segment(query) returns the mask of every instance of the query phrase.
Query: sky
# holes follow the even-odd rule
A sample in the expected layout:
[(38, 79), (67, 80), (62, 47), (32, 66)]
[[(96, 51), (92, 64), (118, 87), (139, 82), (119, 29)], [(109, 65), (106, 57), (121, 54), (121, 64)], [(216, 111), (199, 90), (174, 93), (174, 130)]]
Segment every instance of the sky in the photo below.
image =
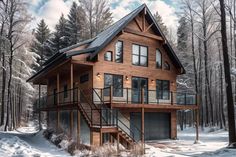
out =
[[(148, 6), (152, 13), (158, 12), (162, 17), (163, 21), (169, 29), (175, 30), (177, 26), (178, 20), (178, 18), (176, 14), (178, 3), (177, 5), (176, 0), (109, 0), (109, 5), (113, 14), (113, 20), (114, 22), (118, 20), (139, 6), (144, 3)], [(43, 19), (45, 20), (51, 30), (54, 30), (55, 26), (58, 21), (58, 20), (62, 13), (65, 15), (69, 14), (70, 7), (73, 1), (78, 2), (78, 0), (31, 0), (30, 7), (30, 11), (32, 14), (34, 19), (31, 26), (35, 27), (40, 20)]]

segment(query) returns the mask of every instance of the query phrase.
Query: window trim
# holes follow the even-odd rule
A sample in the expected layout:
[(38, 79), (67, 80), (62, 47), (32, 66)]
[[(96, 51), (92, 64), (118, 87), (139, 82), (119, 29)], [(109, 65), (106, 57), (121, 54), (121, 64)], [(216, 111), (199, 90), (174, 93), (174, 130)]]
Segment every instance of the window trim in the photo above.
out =
[[(144, 67), (148, 67), (148, 60), (149, 56), (148, 53), (149, 51), (148, 46), (134, 43), (132, 43), (132, 51), (131, 55), (132, 59), (132, 65)], [(147, 49), (147, 56), (141, 55), (141, 47), (146, 47)], [(135, 45), (139, 47), (138, 50), (139, 50), (138, 55), (137, 54), (133, 54), (133, 46)], [(146, 61), (146, 65), (141, 65), (140, 61), (141, 63), (141, 57), (146, 57), (147, 63)], [(138, 57), (138, 65), (136, 64), (134, 64), (133, 60), (133, 56), (139, 56)]]
[[(113, 62), (113, 52), (111, 51), (106, 51), (104, 54), (104, 61)], [(105, 58), (106, 53), (111, 53), (111, 60), (106, 60), (106, 56)]]
[[(115, 52), (114, 61), (117, 63), (123, 63), (124, 55), (124, 42), (122, 40), (118, 40), (115, 44)], [(122, 53), (121, 62), (117, 62), (116, 55), (117, 53), (116, 48), (116, 44), (119, 42), (123, 43), (122, 44)]]
[[(163, 67), (162, 62), (163, 62), (162, 59), (162, 51), (161, 53), (160, 49), (157, 48), (156, 51), (156, 69), (162, 69), (162, 65)], [(157, 50), (160, 54), (160, 60), (161, 64), (160, 62), (160, 67), (157, 67)]]

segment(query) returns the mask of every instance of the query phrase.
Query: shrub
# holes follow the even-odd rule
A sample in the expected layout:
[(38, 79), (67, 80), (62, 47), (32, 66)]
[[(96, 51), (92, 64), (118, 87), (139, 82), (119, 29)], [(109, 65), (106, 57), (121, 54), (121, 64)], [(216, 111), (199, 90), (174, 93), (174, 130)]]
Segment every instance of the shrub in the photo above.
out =
[(43, 133), (43, 135), (46, 139), (50, 140), (54, 132), (54, 130), (50, 128), (46, 129)]
[(144, 151), (143, 148), (143, 146), (144, 144), (140, 142), (138, 144), (137, 142), (134, 146), (133, 144), (133, 147), (130, 152), (131, 155), (137, 157), (142, 156)]

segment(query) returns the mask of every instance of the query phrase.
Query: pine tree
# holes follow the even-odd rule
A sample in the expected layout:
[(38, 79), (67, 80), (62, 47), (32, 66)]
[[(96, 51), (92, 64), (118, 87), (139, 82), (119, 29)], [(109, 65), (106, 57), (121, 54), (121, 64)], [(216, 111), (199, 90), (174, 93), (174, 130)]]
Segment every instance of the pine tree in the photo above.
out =
[[(41, 66), (49, 57), (53, 55), (53, 53), (50, 49), (48, 42), (49, 39), (51, 34), (50, 35), (50, 31), (44, 20), (42, 19), (37, 26), (35, 33), (34, 32), (35, 39), (32, 44), (30, 49), (34, 52), (40, 56), (41, 57), (37, 59), (37, 63)], [(40, 69), (36, 67), (33, 69), (37, 70)]]
[(166, 37), (168, 34), (168, 30), (162, 19), (162, 18), (157, 11), (154, 15), (153, 15), (158, 24), (160, 28)]
[(83, 40), (81, 36), (82, 23), (84, 22), (83, 12), (80, 6), (78, 6), (76, 2), (73, 2), (73, 3), (70, 10), (68, 17), (68, 21), (67, 26), (68, 30), (69, 44), (70, 45), (72, 45), (78, 43), (78, 42)]
[(187, 47), (188, 35), (188, 24), (185, 18), (186, 17), (181, 17), (179, 21), (179, 26), (177, 30), (177, 47), (179, 51), (187, 51)]
[(59, 52), (59, 50), (64, 48), (70, 46), (69, 43), (69, 39), (67, 25), (67, 21), (64, 16), (63, 14), (62, 14), (57, 25), (55, 26), (55, 30), (54, 35), (52, 39), (52, 48), (55, 53)]

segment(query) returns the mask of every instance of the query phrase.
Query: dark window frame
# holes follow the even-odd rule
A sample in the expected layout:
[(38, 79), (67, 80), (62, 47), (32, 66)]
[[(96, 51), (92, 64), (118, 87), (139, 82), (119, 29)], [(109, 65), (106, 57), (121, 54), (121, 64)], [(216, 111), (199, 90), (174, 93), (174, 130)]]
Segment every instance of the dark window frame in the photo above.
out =
[[(158, 69), (162, 69), (162, 52), (159, 50), (161, 49), (156, 49), (156, 68)], [(160, 66), (158, 66), (157, 61), (157, 52), (159, 52), (160, 54)]]
[(87, 73), (80, 76), (80, 84), (84, 83), (89, 81), (89, 73)]
[(64, 90), (64, 98), (67, 98), (68, 96), (68, 85), (66, 83), (63, 88)]
[[(148, 46), (138, 44), (134, 43), (132, 45), (132, 55), (131, 53), (132, 57), (132, 65), (146, 67), (148, 67), (148, 57), (149, 59), (148, 54)], [(141, 54), (141, 47), (145, 47), (147, 50), (147, 55), (146, 56), (142, 55)], [(139, 51), (138, 54), (134, 54), (133, 51), (133, 46), (135, 45), (139, 47), (138, 50)], [(141, 57), (146, 57), (146, 65), (141, 65)], [(136, 64), (134, 63), (133, 56), (138, 56), (138, 64)]]
[(164, 63), (164, 68), (162, 69), (166, 70), (170, 70), (170, 65), (166, 60)]
[[(113, 86), (113, 96), (116, 97), (123, 97), (123, 92), (124, 82), (123, 75), (116, 74), (104, 73), (104, 88), (107, 89), (107, 87)], [(114, 86), (115, 82), (114, 75), (116, 77), (120, 77), (121, 79), (121, 84), (122, 82), (121, 86), (120, 90), (121, 88), (121, 94), (116, 95), (115, 90), (116, 90), (116, 86)], [(111, 85), (106, 86), (105, 82), (106, 84), (106, 74), (108, 77), (108, 75), (112, 77), (111, 84)], [(104, 91), (104, 95), (106, 96), (110, 95)]]
[[(113, 55), (112, 51), (106, 51), (104, 55), (104, 61), (107, 61), (112, 62), (113, 60)], [(111, 60), (109, 60), (106, 58), (106, 54), (109, 53), (111, 54)]]
[[(169, 80), (158, 80), (157, 78), (156, 83), (156, 98), (158, 99), (165, 100), (169, 100), (170, 98), (170, 81)], [(167, 83), (168, 85), (168, 89), (164, 89), (164, 83)], [(160, 81), (161, 85), (160, 83), (160, 91), (158, 88), (158, 81)], [(163, 94), (167, 94), (167, 97), (163, 97), (166, 96)]]
[[(119, 40), (115, 43), (115, 54), (114, 61), (117, 63), (123, 63), (124, 49), (124, 45), (123, 41)], [(122, 54), (120, 58), (117, 59), (117, 44), (120, 42), (122, 46), (121, 51), (122, 49), (122, 53), (120, 54)]]

